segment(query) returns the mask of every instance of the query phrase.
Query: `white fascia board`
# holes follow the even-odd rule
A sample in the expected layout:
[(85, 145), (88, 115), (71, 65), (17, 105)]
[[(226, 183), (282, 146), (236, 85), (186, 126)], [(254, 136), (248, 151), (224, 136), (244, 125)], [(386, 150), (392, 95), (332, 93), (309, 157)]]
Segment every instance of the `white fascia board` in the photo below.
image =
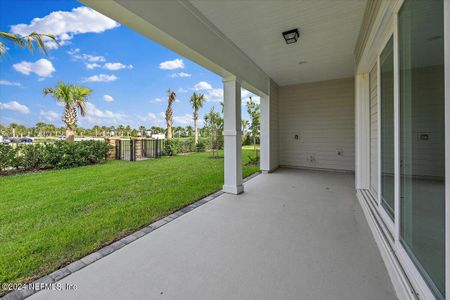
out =
[(172, 50), (223, 77), (235, 76), (241, 79), (245, 88), (257, 94), (268, 94), (268, 82), (270, 78), (241, 50), (222, 33), (194, 7), (187, 1), (146, 1), (124, 0), (80, 0), (84, 4)]

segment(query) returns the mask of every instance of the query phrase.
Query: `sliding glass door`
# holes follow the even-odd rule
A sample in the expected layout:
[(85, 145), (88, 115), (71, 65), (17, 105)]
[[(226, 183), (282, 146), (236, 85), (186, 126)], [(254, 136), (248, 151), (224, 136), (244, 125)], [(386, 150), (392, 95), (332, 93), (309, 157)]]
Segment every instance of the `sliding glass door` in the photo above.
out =
[[(444, 76), (444, 31), (443, 0), (423, 1), (405, 0), (398, 14), (399, 64), (400, 138), (399, 144), (400, 148), (399, 158), (400, 162), (400, 240), (401, 244), (431, 290), (438, 299), (444, 299), (445, 294), (445, 136), (444, 91), (445, 87)], [(389, 207), (390, 203), (384, 203)]]
[(380, 172), (381, 178), (380, 182), (381, 192), (381, 205), (391, 220), (394, 220), (394, 67), (393, 44), (393, 38), (391, 37), (387, 43), (380, 56), (380, 149)]

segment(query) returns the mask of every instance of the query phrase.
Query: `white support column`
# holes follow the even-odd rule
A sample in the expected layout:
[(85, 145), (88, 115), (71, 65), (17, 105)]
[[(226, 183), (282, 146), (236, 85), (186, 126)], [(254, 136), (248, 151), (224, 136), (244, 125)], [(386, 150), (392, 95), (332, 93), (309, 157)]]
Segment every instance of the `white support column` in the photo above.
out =
[(358, 74), (355, 78), (355, 148), (356, 155), (355, 160), (355, 185), (356, 189), (368, 189), (370, 184), (370, 151), (369, 153), (370, 145), (370, 112), (369, 89), (369, 78), (368, 74)]
[(260, 99), (261, 118), (260, 121), (260, 168), (263, 173), (267, 173), (271, 171), (270, 160), (270, 154), (271, 156), (270, 149), (270, 98), (267, 96), (261, 96)]
[(244, 190), (242, 183), (242, 159), (241, 122), (241, 81), (235, 77), (223, 78), (224, 88), (224, 182), (223, 191), (227, 193), (236, 194), (242, 193)]
[(265, 173), (273, 172), (279, 166), (278, 153), (278, 87), (273, 80), (269, 80), (269, 94), (267, 95), (260, 96), (261, 102), (260, 106), (261, 110), (260, 141), (260, 168), (264, 174)]

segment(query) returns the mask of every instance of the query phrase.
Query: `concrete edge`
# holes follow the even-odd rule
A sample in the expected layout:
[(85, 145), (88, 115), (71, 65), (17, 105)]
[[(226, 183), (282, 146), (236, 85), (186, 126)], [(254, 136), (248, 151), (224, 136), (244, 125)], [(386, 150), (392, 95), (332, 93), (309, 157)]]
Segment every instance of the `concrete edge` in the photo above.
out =
[[(121, 239), (116, 241), (65, 266), (30, 283), (21, 285), (24, 288), (12, 291), (1, 298), (3, 300), (22, 300), (34, 294), (47, 287), (51, 286), (58, 281), (80, 270), (102, 258), (107, 256), (138, 239), (167, 224), (185, 214), (209, 202), (225, 193), (221, 189), (184, 207), (126, 236)], [(247, 182), (252, 179), (261, 174), (261, 172), (259, 171), (244, 178), (243, 183)]]

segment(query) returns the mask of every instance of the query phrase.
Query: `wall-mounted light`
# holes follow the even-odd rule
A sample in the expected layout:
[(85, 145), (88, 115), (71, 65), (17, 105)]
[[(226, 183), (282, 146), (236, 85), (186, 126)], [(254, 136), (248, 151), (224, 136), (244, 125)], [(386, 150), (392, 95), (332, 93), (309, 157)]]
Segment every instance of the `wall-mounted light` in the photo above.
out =
[(299, 37), (299, 32), (297, 28), (291, 30), (289, 30), (282, 33), (285, 40), (287, 44), (289, 44), (296, 43)]

